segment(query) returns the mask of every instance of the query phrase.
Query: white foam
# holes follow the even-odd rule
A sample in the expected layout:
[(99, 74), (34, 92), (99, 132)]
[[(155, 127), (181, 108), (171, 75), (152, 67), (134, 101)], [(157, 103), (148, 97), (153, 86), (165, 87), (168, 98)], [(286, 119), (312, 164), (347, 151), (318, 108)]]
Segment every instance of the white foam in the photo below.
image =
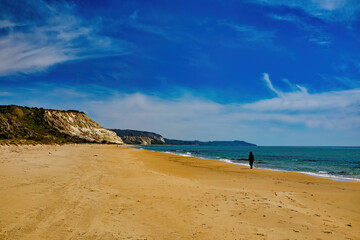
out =
[(300, 172), (311, 176), (313, 176), (320, 177), (334, 180), (341, 181), (345, 181), (360, 182), (360, 179), (358, 178), (353, 178), (342, 176), (332, 175), (327, 172), (323, 171), (319, 171), (318, 173), (310, 172)]
[(249, 166), (249, 164), (242, 163), (231, 161), (233, 160), (221, 158), (219, 159), (215, 159), (217, 160), (232, 164), (245, 166)]
[(360, 182), (360, 179), (358, 178), (354, 178), (337, 175), (332, 175), (330, 174), (326, 171), (320, 171), (316, 173), (314, 172), (295, 171), (288, 170), (284, 170), (267, 168), (266, 168), (261, 168), (261, 169), (273, 171), (283, 171), (292, 172), (296, 172), (312, 176), (318, 177), (325, 178), (338, 181), (347, 181), (356, 182)]
[(164, 153), (172, 154), (173, 155), (187, 157), (191, 157), (192, 156), (190, 152), (182, 153), (173, 152), (169, 151), (164, 151)]

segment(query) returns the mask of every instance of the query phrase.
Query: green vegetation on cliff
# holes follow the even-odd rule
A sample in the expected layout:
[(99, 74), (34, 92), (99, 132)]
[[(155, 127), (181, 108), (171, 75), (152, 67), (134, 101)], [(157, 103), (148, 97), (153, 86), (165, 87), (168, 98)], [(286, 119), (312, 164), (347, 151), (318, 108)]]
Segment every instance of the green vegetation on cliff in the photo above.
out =
[(60, 132), (55, 128), (51, 126), (46, 122), (44, 117), (45, 113), (45, 109), (41, 108), (36, 108), (24, 107), (13, 105), (0, 105), (0, 142), (7, 143), (67, 143), (71, 142), (74, 143), (78, 143), (87, 142), (86, 140)]

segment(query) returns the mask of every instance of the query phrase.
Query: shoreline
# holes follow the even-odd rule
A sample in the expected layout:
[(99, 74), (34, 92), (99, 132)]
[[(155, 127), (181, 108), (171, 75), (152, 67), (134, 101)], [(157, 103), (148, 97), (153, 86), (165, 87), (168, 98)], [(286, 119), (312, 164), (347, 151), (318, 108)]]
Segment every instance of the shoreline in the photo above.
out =
[(360, 184), (356, 182), (344, 182), (309, 176), (301, 173), (255, 169), (213, 160), (178, 156), (126, 146), (83, 144), (0, 147), (0, 240), (65, 239), (146, 239), (150, 240), (183, 239), (332, 239), (360, 239)]
[[(272, 171), (281, 171), (297, 173), (301, 173), (310, 176), (322, 178), (331, 180), (335, 181), (350, 182), (360, 182), (360, 178), (354, 178), (342, 176), (332, 175), (327, 172), (319, 171), (318, 173), (314, 172), (296, 171), (291, 170), (275, 169), (270, 168), (258, 167), (254, 166), (254, 168), (255, 168)], [(191, 154), (190, 155), (184, 154), (178, 154), (173, 152), (167, 151), (160, 151), (149, 149), (143, 148), (140, 146), (128, 146), (135, 149), (140, 149), (149, 151), (165, 153), (177, 156), (184, 157), (192, 157), (200, 159), (205, 159), (219, 161), (224, 162), (230, 164), (244, 166), (249, 166), (248, 164), (244, 163), (236, 162), (235, 163), (233, 159), (219, 158), (210, 158), (195, 156)], [(245, 163), (245, 159), (240, 159), (243, 160)], [(324, 173), (319, 173), (322, 172)]]

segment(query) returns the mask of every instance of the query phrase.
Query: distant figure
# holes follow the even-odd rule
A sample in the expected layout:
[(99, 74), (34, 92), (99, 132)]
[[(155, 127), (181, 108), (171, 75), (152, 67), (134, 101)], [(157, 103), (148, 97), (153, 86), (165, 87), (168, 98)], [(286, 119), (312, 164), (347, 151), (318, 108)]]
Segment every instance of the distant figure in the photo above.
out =
[(255, 160), (254, 157), (253, 153), (251, 151), (249, 154), (249, 163), (251, 170), (253, 168), (253, 164)]

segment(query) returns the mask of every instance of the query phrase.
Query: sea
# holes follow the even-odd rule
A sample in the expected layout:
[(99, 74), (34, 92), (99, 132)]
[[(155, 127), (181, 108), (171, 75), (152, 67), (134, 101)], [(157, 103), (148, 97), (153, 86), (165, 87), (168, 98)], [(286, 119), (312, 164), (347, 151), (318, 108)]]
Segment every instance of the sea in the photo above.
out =
[(249, 152), (253, 152), (255, 159), (254, 167), (257, 168), (272, 170), (281, 170), (305, 173), (309, 175), (343, 181), (349, 181), (360, 182), (360, 147), (322, 147), (270, 146), (202, 146), (162, 145), (148, 145), (139, 147), (139, 148), (182, 156), (190, 156), (200, 158), (212, 159), (229, 163), (248, 166), (248, 161), (243, 159), (248, 159)]

